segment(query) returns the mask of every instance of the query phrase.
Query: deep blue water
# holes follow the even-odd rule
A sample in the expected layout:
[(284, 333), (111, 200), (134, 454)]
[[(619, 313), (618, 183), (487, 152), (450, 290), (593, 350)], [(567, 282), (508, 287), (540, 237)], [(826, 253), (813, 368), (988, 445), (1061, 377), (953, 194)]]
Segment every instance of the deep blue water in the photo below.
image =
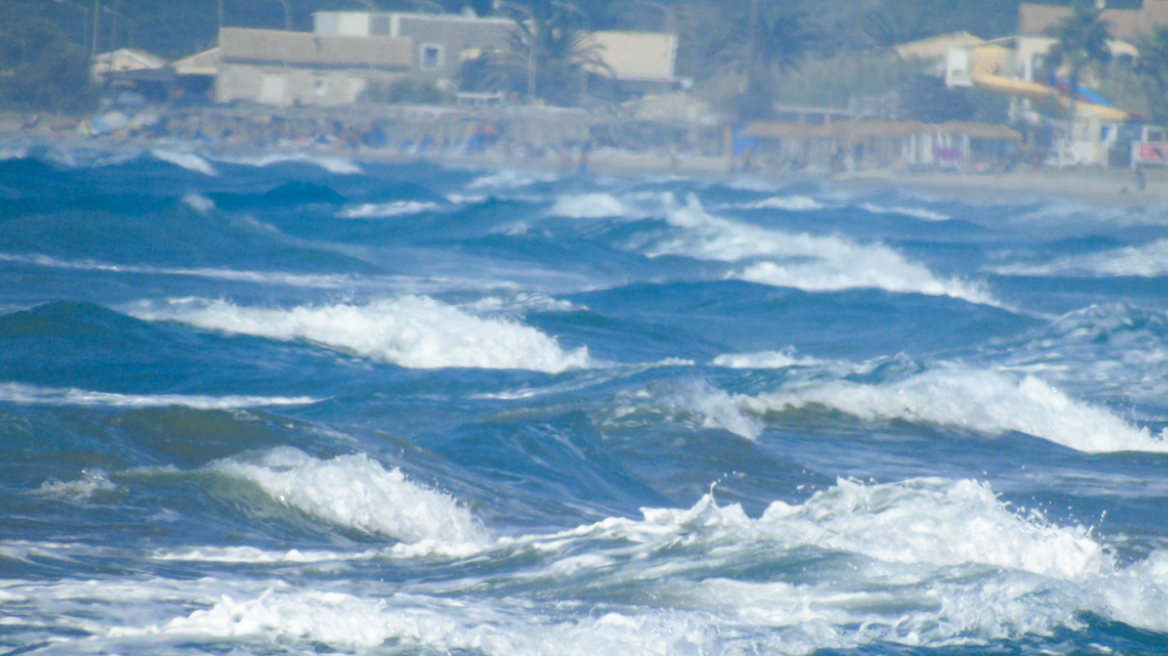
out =
[(1165, 654), (1168, 643), (1168, 211), (1094, 208), (1049, 199), (957, 201), (894, 190), (859, 195), (816, 182), (543, 175), (301, 157), (216, 158), (207, 155), (28, 147), (0, 162), (0, 654), (101, 654)]

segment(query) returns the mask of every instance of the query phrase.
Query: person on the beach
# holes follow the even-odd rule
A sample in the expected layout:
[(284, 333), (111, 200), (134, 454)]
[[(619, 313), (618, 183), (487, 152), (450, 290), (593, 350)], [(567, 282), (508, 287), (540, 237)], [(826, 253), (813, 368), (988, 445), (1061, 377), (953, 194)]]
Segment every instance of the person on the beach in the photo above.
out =
[(1140, 192), (1144, 192), (1146, 189), (1146, 179), (1143, 170), (1142, 165), (1137, 165), (1135, 171), (1134, 180), (1137, 187)]

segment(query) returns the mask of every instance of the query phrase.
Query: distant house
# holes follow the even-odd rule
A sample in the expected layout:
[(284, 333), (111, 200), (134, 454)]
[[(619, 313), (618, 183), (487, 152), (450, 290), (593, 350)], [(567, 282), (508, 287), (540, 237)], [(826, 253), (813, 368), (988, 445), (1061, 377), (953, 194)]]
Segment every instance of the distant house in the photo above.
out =
[(172, 95), (175, 100), (182, 103), (204, 103), (214, 99), (215, 81), (218, 75), (221, 49), (216, 47), (173, 62), (168, 67), (174, 71), (176, 78)]
[(361, 12), (316, 12), (314, 16), (314, 34), (323, 35), (408, 38), (415, 44), (411, 69), (447, 79), (455, 78), (462, 62), (476, 57), (485, 52), (508, 49), (516, 22), (505, 18), (479, 18), (471, 12), (463, 14), (377, 13)]
[(948, 55), (950, 48), (963, 48), (981, 45), (984, 40), (968, 32), (960, 31), (931, 37), (895, 46), (892, 48), (901, 59), (918, 59), (924, 61), (935, 61), (944, 60)]
[(623, 83), (628, 88), (645, 93), (663, 93), (671, 91), (680, 86), (687, 86), (687, 81), (674, 76), (677, 46), (677, 35), (668, 33), (620, 31), (596, 31), (590, 37), (590, 42), (596, 46), (599, 59), (604, 66), (590, 66), (590, 72), (613, 78)]
[(120, 73), (128, 73), (146, 71), (164, 71), (167, 64), (167, 60), (140, 49), (122, 48), (114, 51), (99, 54), (94, 57), (91, 67), (91, 74), (94, 80), (100, 83), (106, 82)]
[(220, 32), (220, 50), (215, 92), (217, 102), (223, 103), (241, 100), (276, 106), (303, 105), (335, 106), (354, 103), (371, 84), (389, 84), (410, 70), (413, 62), (413, 41), (408, 38), (380, 36), (341, 36), (270, 30), (223, 28)]
[[(1136, 41), (1142, 35), (1147, 35), (1153, 32), (1156, 27), (1168, 26), (1168, 0), (1144, 0), (1140, 10), (1105, 9), (1100, 17), (1109, 23), (1111, 36), (1119, 40)], [(1073, 10), (1069, 7), (1029, 3), (1021, 3), (1019, 9), (1019, 33), (1023, 35), (1041, 35), (1067, 17), (1071, 16)]]

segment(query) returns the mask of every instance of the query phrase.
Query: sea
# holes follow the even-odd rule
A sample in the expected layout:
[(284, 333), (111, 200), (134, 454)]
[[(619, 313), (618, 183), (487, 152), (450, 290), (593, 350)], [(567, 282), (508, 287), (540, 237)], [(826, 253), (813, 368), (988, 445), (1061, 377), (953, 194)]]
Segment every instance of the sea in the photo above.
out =
[(1039, 195), (950, 197), (887, 186), (864, 191), (810, 178), (625, 176), (464, 167), (436, 162), (387, 163), (320, 154), (218, 154), (190, 149), (10, 142), (0, 160), (0, 654), (604, 656), (797, 655), (1168, 654), (1168, 207), (1132, 194), (1132, 207), (1091, 206)]

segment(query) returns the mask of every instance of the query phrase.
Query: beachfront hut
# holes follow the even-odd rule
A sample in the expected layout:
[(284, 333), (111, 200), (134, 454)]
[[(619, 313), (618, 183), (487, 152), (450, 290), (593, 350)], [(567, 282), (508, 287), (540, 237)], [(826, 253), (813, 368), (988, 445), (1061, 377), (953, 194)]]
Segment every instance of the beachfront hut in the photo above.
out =
[(913, 167), (938, 163), (958, 165), (969, 160), (971, 153), (977, 150), (972, 145), (994, 143), (1015, 143), (1023, 139), (1019, 133), (1005, 126), (958, 121), (951, 121), (937, 127), (917, 121), (847, 121), (821, 125), (801, 123), (757, 122), (748, 126), (741, 134), (759, 139), (762, 152), (781, 161), (797, 161), (801, 165), (829, 165), (835, 168), (887, 168), (899, 166)]

